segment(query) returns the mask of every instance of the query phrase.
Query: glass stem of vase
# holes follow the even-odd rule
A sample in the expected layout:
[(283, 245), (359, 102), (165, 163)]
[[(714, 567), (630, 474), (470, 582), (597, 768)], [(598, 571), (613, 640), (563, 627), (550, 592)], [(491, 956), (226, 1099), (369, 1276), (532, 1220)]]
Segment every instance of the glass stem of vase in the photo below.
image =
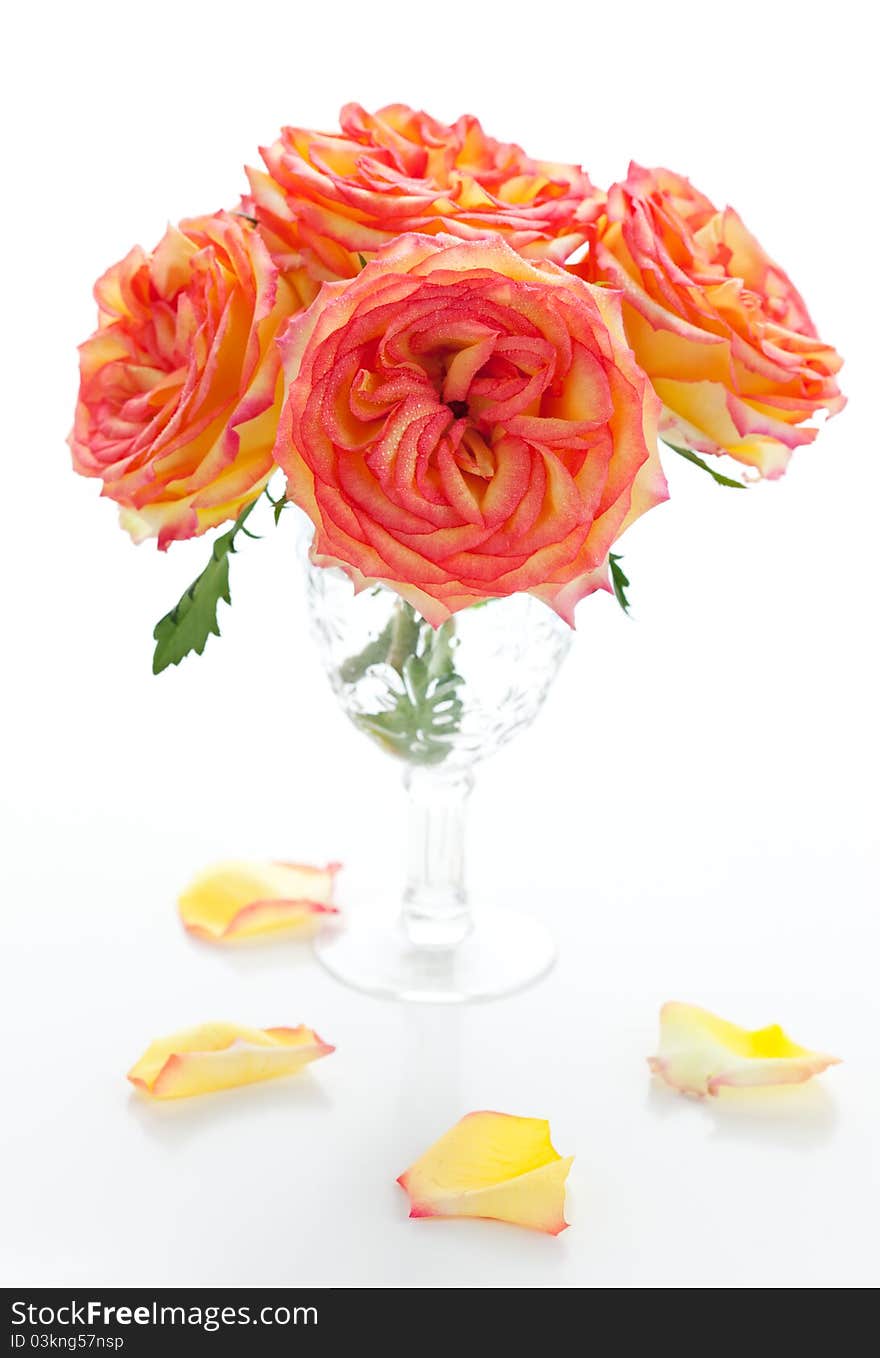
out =
[(468, 771), (441, 772), (436, 768), (409, 767), (404, 778), (409, 797), (409, 826), (407, 880), (403, 901), (403, 927), (410, 941), (417, 946), (443, 948), (454, 947), (466, 937), (473, 925), (464, 880), (465, 857), (464, 849), (467, 800), (473, 785), (473, 775)]

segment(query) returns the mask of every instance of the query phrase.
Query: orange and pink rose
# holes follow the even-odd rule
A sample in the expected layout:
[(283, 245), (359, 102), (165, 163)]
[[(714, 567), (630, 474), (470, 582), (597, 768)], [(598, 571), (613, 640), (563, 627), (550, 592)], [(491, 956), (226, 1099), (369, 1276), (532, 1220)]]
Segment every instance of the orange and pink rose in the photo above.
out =
[(248, 210), (254, 212), (277, 261), (286, 271), (308, 269), (316, 281), (351, 277), (359, 271), (359, 253), (367, 257), (402, 233), (448, 233), (467, 240), (497, 232), (523, 256), (563, 263), (587, 238), (587, 227), (600, 210), (603, 199), (580, 167), (531, 159), (518, 145), (502, 143), (487, 135), (476, 118), (465, 114), (450, 126), (399, 103), (370, 114), (356, 104), (347, 104), (340, 113), (341, 132), (331, 134), (287, 126), (273, 145), (261, 151), (268, 173), (249, 169), (251, 188)]
[(705, 454), (727, 454), (770, 478), (782, 475), (793, 449), (814, 440), (817, 429), (804, 423), (822, 409), (833, 415), (845, 404), (834, 377), (842, 363), (834, 349), (820, 340), (803, 301), (787, 276), (768, 256), (731, 207), (719, 210), (684, 178), (663, 169), (647, 170), (632, 164), (627, 179), (611, 188), (589, 258), (576, 268), (581, 276), (622, 289), (624, 326), (630, 344), (664, 404), (661, 435), (671, 443)]
[(103, 493), (121, 505), (121, 522), (136, 541), (155, 536), (161, 549), (176, 539), (193, 537), (238, 514), (263, 489), (274, 467), (272, 450), (283, 393), (277, 334), (300, 304), (295, 293), (279, 273), (257, 231), (245, 219), (224, 212), (186, 220), (168, 231), (151, 255), (136, 247), (96, 283), (99, 329), (80, 347), (80, 389), (70, 446), (76, 471), (104, 480)]
[(608, 550), (629, 522), (668, 494), (655, 447), (659, 402), (625, 342), (617, 294), (588, 284), (553, 264), (526, 261), (498, 236), (466, 243), (446, 235), (407, 235), (381, 250), (354, 280), (325, 284), (313, 306), (292, 321), (281, 344), (289, 387), (274, 454), (288, 476), (288, 494), (315, 523), (314, 560), (344, 568), (358, 587), (376, 580), (397, 591), (435, 625), (478, 600), (530, 591), (572, 622), (575, 602), (596, 588), (607, 588)]

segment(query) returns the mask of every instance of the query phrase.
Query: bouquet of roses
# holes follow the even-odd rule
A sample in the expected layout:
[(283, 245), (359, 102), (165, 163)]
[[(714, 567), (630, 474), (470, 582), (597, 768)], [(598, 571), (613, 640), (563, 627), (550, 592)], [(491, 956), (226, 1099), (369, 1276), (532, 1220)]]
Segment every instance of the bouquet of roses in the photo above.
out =
[[(470, 115), (448, 126), (399, 104), (371, 114), (349, 104), (335, 134), (288, 127), (262, 155), (266, 169), (247, 171), (251, 190), (234, 210), (183, 220), (149, 254), (136, 247), (96, 284), (99, 328), (81, 347), (79, 399), (70, 443), (77, 472), (99, 478), (135, 542), (154, 537), (161, 548), (230, 522), (215, 542), (208, 566), (156, 629), (155, 672), (204, 647), (217, 625), (217, 601), (229, 598), (229, 561), (264, 490), (277, 518), (288, 501), (297, 504), (314, 523), (313, 562), (345, 570), (356, 587), (386, 585), (435, 628), (469, 605), (525, 591), (537, 596), (572, 624), (577, 601), (600, 588), (627, 602), (615, 542), (636, 518), (668, 496), (657, 439), (728, 487), (782, 475), (793, 449), (815, 439), (814, 415), (839, 411), (838, 354), (819, 338), (801, 296), (730, 207), (720, 210), (677, 173), (632, 165), (626, 178), (603, 193), (579, 166), (542, 162), (490, 137)], [(287, 490), (273, 498), (267, 484), (280, 467)]]

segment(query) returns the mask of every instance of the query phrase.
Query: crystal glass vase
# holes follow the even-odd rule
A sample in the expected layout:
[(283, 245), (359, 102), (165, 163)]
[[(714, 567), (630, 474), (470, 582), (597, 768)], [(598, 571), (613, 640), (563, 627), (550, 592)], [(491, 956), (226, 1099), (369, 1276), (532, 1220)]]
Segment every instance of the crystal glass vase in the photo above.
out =
[(471, 904), (465, 880), (465, 821), (476, 766), (533, 721), (570, 645), (571, 631), (545, 604), (525, 594), (471, 606), (435, 630), (409, 604), (382, 586), (356, 593), (343, 571), (312, 565), (304, 553), (312, 628), (334, 692), (354, 725), (401, 764), (409, 805), (407, 876), (402, 903), (352, 909), (340, 927), (321, 933), (315, 947), (323, 966), (345, 983), (373, 994), (411, 1000), (450, 1002), (491, 998), (518, 990), (547, 972), (555, 958), (554, 945), (544, 923), (509, 909)]

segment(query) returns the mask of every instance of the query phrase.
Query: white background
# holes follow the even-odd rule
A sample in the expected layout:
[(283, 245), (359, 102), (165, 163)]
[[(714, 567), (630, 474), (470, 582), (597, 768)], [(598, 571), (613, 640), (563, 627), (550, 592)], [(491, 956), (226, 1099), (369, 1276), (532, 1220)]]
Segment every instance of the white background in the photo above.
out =
[[(3, 671), (3, 958), (3, 1283), (661, 1286), (864, 1286), (878, 1282), (877, 697), (878, 320), (875, 47), (855, 4), (475, 5), (249, 4), (17, 6), (3, 91)], [(483, 769), (473, 801), (471, 872), (474, 895), (516, 900), (543, 914), (559, 936), (564, 958), (552, 978), (519, 999), (463, 1011), (409, 1010), (344, 992), (295, 943), (224, 953), (187, 942), (175, 919), (174, 894), (192, 871), (218, 856), (342, 857), (348, 884), (398, 890), (402, 805), (397, 771), (336, 710), (307, 637), (289, 524), (234, 560), (234, 604), (204, 656), (153, 679), (150, 629), (202, 565), (206, 544), (132, 548), (94, 484), (73, 477), (65, 444), (76, 391), (75, 345), (94, 327), (91, 281), (135, 241), (152, 246), (169, 219), (232, 204), (245, 183), (239, 167), (286, 122), (330, 127), (343, 101), (407, 101), (450, 120), (465, 109), (536, 155), (583, 162), (601, 186), (624, 174), (629, 157), (683, 171), (717, 201), (731, 201), (804, 292), (823, 335), (842, 350), (849, 405), (777, 485), (725, 492), (686, 464), (669, 466), (672, 495), (624, 540), (636, 617), (628, 623), (605, 595), (580, 606), (576, 646), (538, 724)], [(464, 1111), (482, 1106), (550, 1118), (559, 1151), (573, 1154), (568, 1231), (556, 1241), (492, 1223), (410, 1221), (395, 1176)], [(798, 1040), (846, 1060), (803, 1091), (699, 1107), (651, 1089), (643, 1060), (655, 1044), (657, 1006), (668, 997), (698, 1001), (748, 1025), (780, 1020)], [(308, 1022), (339, 1049), (302, 1079), (163, 1108), (143, 1104), (123, 1076), (150, 1038), (212, 1016), (265, 1025)]]

